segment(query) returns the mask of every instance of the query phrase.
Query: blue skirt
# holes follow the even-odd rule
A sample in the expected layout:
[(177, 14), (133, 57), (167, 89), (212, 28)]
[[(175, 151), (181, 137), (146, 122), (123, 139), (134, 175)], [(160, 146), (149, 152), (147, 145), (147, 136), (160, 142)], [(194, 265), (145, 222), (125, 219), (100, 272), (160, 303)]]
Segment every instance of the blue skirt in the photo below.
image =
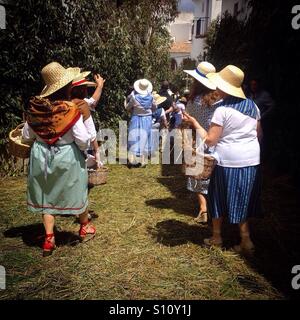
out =
[(51, 148), (47, 145), (41, 142), (36, 141), (31, 148), (30, 162), (28, 178), (27, 199), (27, 205), (29, 210), (34, 213), (68, 215), (72, 214), (76, 215), (84, 212), (88, 205), (88, 175), (85, 160), (79, 149), (74, 143), (63, 145), (56, 145)]
[(219, 218), (227, 214), (229, 222), (234, 224), (244, 222), (250, 217), (256, 216), (261, 213), (261, 205), (260, 201), (261, 189), (261, 178), (260, 165), (252, 166), (240, 168), (233, 168), (216, 166), (211, 177), (208, 193), (208, 204), (210, 213), (213, 218)]
[(128, 144), (128, 151), (133, 154), (137, 156), (146, 155), (150, 153), (151, 149), (151, 139), (152, 119), (152, 115), (144, 116), (139, 116), (133, 115), (131, 119), (129, 127)]

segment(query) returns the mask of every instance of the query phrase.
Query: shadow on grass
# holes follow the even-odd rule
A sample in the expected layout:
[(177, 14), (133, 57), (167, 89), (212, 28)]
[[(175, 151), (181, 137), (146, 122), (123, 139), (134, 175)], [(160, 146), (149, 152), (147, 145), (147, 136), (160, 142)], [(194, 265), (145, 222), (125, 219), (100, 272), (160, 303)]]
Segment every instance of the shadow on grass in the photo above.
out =
[(252, 237), (256, 250), (254, 256), (243, 256), (244, 259), (247, 264), (261, 274), (279, 291), (287, 298), (296, 299), (300, 299), (300, 292), (292, 288), (291, 281), (294, 276), (291, 272), (293, 265), (300, 265), (300, 251), (299, 247), (300, 239), (300, 235), (299, 198), (299, 193), (293, 185), (291, 177), (287, 175), (276, 176), (265, 168), (264, 173), (264, 179), (262, 199), (264, 215), (264, 219), (256, 219), (250, 220), (250, 225)]
[[(31, 225), (21, 226), (12, 228), (4, 232), (3, 235), (8, 238), (22, 238), (23, 242), (28, 246), (33, 247), (42, 247), (44, 240), (44, 236), (45, 232), (43, 224), (33, 224)], [(64, 246), (68, 245), (70, 246), (74, 246), (78, 244), (80, 240), (79, 236), (71, 232), (65, 231), (59, 231), (55, 229), (55, 241), (57, 246)]]
[(210, 234), (210, 230), (205, 226), (196, 225), (192, 225), (173, 219), (165, 220), (157, 223), (155, 227), (148, 227), (147, 230), (154, 239), (158, 242), (166, 246), (176, 246), (185, 244), (191, 242), (195, 244), (202, 245), (204, 238), (207, 238)]
[(145, 201), (146, 205), (154, 207), (160, 209), (172, 209), (174, 212), (190, 216), (196, 217), (198, 208), (197, 200), (195, 194), (189, 192), (186, 188), (186, 177), (182, 174), (181, 169), (181, 165), (162, 165), (162, 176), (157, 178), (158, 182), (169, 190), (172, 196), (167, 198), (150, 199)]
[[(263, 174), (264, 178), (262, 199), (264, 218), (250, 219), (250, 225), (252, 237), (256, 250), (254, 256), (242, 256), (245, 262), (250, 267), (262, 275), (280, 292), (288, 299), (300, 299), (300, 291), (292, 288), (291, 282), (294, 276), (291, 272), (294, 265), (300, 265), (300, 250), (299, 246), (300, 240), (299, 191), (292, 185), (292, 178), (287, 175), (277, 176), (265, 168)], [(162, 199), (157, 199), (147, 200), (146, 204), (162, 209), (169, 208), (181, 214), (194, 215), (196, 204), (196, 200), (185, 189), (185, 179), (178, 170), (181, 166), (164, 166), (163, 171), (163, 176), (157, 179), (171, 191), (173, 197)], [(175, 220), (166, 220), (160, 222), (154, 227), (147, 230), (159, 243), (168, 246), (172, 246), (181, 245), (190, 242), (201, 245), (203, 245), (203, 239), (211, 235), (209, 228), (197, 224), (192, 225)], [(224, 242), (225, 249), (230, 249), (240, 241), (238, 229), (236, 225), (231, 225), (227, 224), (225, 219), (222, 233)]]

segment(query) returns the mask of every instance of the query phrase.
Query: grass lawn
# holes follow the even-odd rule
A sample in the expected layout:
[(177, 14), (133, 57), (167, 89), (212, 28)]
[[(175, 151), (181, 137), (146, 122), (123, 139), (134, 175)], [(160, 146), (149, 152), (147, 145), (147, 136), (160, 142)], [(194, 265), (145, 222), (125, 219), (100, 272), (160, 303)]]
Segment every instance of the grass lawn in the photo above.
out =
[[(204, 238), (210, 235), (210, 227), (197, 224), (192, 220), (195, 215), (195, 197), (186, 190), (184, 177), (180, 173), (180, 167), (152, 165), (144, 169), (130, 169), (121, 165), (111, 165), (108, 184), (92, 189), (90, 197), (90, 208), (96, 211), (99, 217), (93, 221), (97, 228), (97, 235), (95, 239), (85, 244), (78, 244), (76, 236), (79, 226), (73, 217), (57, 217), (57, 240), (58, 248), (51, 257), (42, 258), (40, 245), (43, 241), (43, 229), (40, 216), (26, 212), (26, 177), (0, 179), (0, 264), (6, 268), (7, 278), (7, 289), (0, 291), (0, 299), (280, 299), (288, 297), (291, 278), (291, 264), (299, 258), (298, 250), (293, 245), (295, 240), (299, 245), (299, 219), (296, 213), (299, 207), (293, 195), (294, 190), (282, 179), (276, 182), (276, 178), (265, 181), (264, 192), (264, 208), (267, 213), (264, 219), (252, 221), (254, 242), (257, 246), (257, 254), (251, 258), (241, 257), (229, 249), (239, 240), (236, 226), (225, 226), (225, 250), (204, 248), (202, 244)], [(279, 198), (285, 191), (287, 195), (284, 199)]]

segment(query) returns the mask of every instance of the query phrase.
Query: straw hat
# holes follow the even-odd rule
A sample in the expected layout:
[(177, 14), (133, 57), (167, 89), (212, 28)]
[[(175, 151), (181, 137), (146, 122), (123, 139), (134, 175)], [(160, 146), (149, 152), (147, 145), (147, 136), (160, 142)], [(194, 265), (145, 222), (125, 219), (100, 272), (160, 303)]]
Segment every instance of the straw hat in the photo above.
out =
[(146, 79), (142, 79), (135, 81), (134, 86), (134, 90), (137, 92), (141, 94), (148, 94), (152, 92), (153, 88), (153, 87), (150, 81)]
[(85, 85), (89, 87), (94, 87), (98, 85), (95, 82), (89, 81), (85, 78), (92, 72), (90, 71), (83, 71), (85, 72), (81, 72), (79, 76), (75, 78), (72, 82), (72, 87), (80, 86)]
[(56, 62), (51, 62), (42, 69), (41, 74), (44, 81), (46, 85), (45, 86), (42, 91), (40, 95), (40, 97), (44, 97), (48, 96), (57, 91), (65, 86), (78, 76), (79, 76), (80, 72), (80, 68), (64, 68), (63, 66)]
[(206, 76), (210, 79), (211, 83), (212, 82), (221, 90), (229, 95), (241, 98), (246, 99), (246, 97), (242, 89), (242, 85), (244, 78), (244, 72), (240, 69), (237, 67), (233, 65), (228, 65), (219, 72), (217, 73), (211, 73)]
[(178, 101), (183, 103), (187, 103), (187, 101), (186, 97), (180, 97), (178, 100)]
[(167, 97), (164, 97), (160, 95), (156, 92), (153, 92), (153, 97), (156, 105), (158, 105), (162, 103), (167, 100)]
[(205, 61), (203, 61), (198, 65), (196, 69), (192, 70), (184, 70), (184, 72), (190, 75), (198, 81), (208, 88), (212, 90), (216, 90), (216, 86), (207, 78), (207, 74), (210, 73), (215, 73), (216, 71), (215, 67), (210, 63)]

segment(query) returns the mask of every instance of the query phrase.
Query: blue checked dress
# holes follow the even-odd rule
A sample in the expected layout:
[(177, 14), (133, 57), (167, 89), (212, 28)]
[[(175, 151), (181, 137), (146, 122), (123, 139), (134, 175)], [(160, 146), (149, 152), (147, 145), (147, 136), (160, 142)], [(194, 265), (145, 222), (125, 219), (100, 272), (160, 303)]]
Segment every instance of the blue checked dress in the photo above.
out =
[[(208, 132), (213, 114), (216, 108), (216, 104), (209, 107), (201, 105), (201, 96), (197, 96), (193, 101), (189, 101), (186, 108), (187, 113), (195, 118), (204, 129)], [(192, 177), (188, 177), (187, 182), (187, 189), (192, 192), (204, 194), (207, 194), (210, 181), (210, 179), (196, 179)], [(210, 148), (206, 153), (210, 153), (214, 148)]]

